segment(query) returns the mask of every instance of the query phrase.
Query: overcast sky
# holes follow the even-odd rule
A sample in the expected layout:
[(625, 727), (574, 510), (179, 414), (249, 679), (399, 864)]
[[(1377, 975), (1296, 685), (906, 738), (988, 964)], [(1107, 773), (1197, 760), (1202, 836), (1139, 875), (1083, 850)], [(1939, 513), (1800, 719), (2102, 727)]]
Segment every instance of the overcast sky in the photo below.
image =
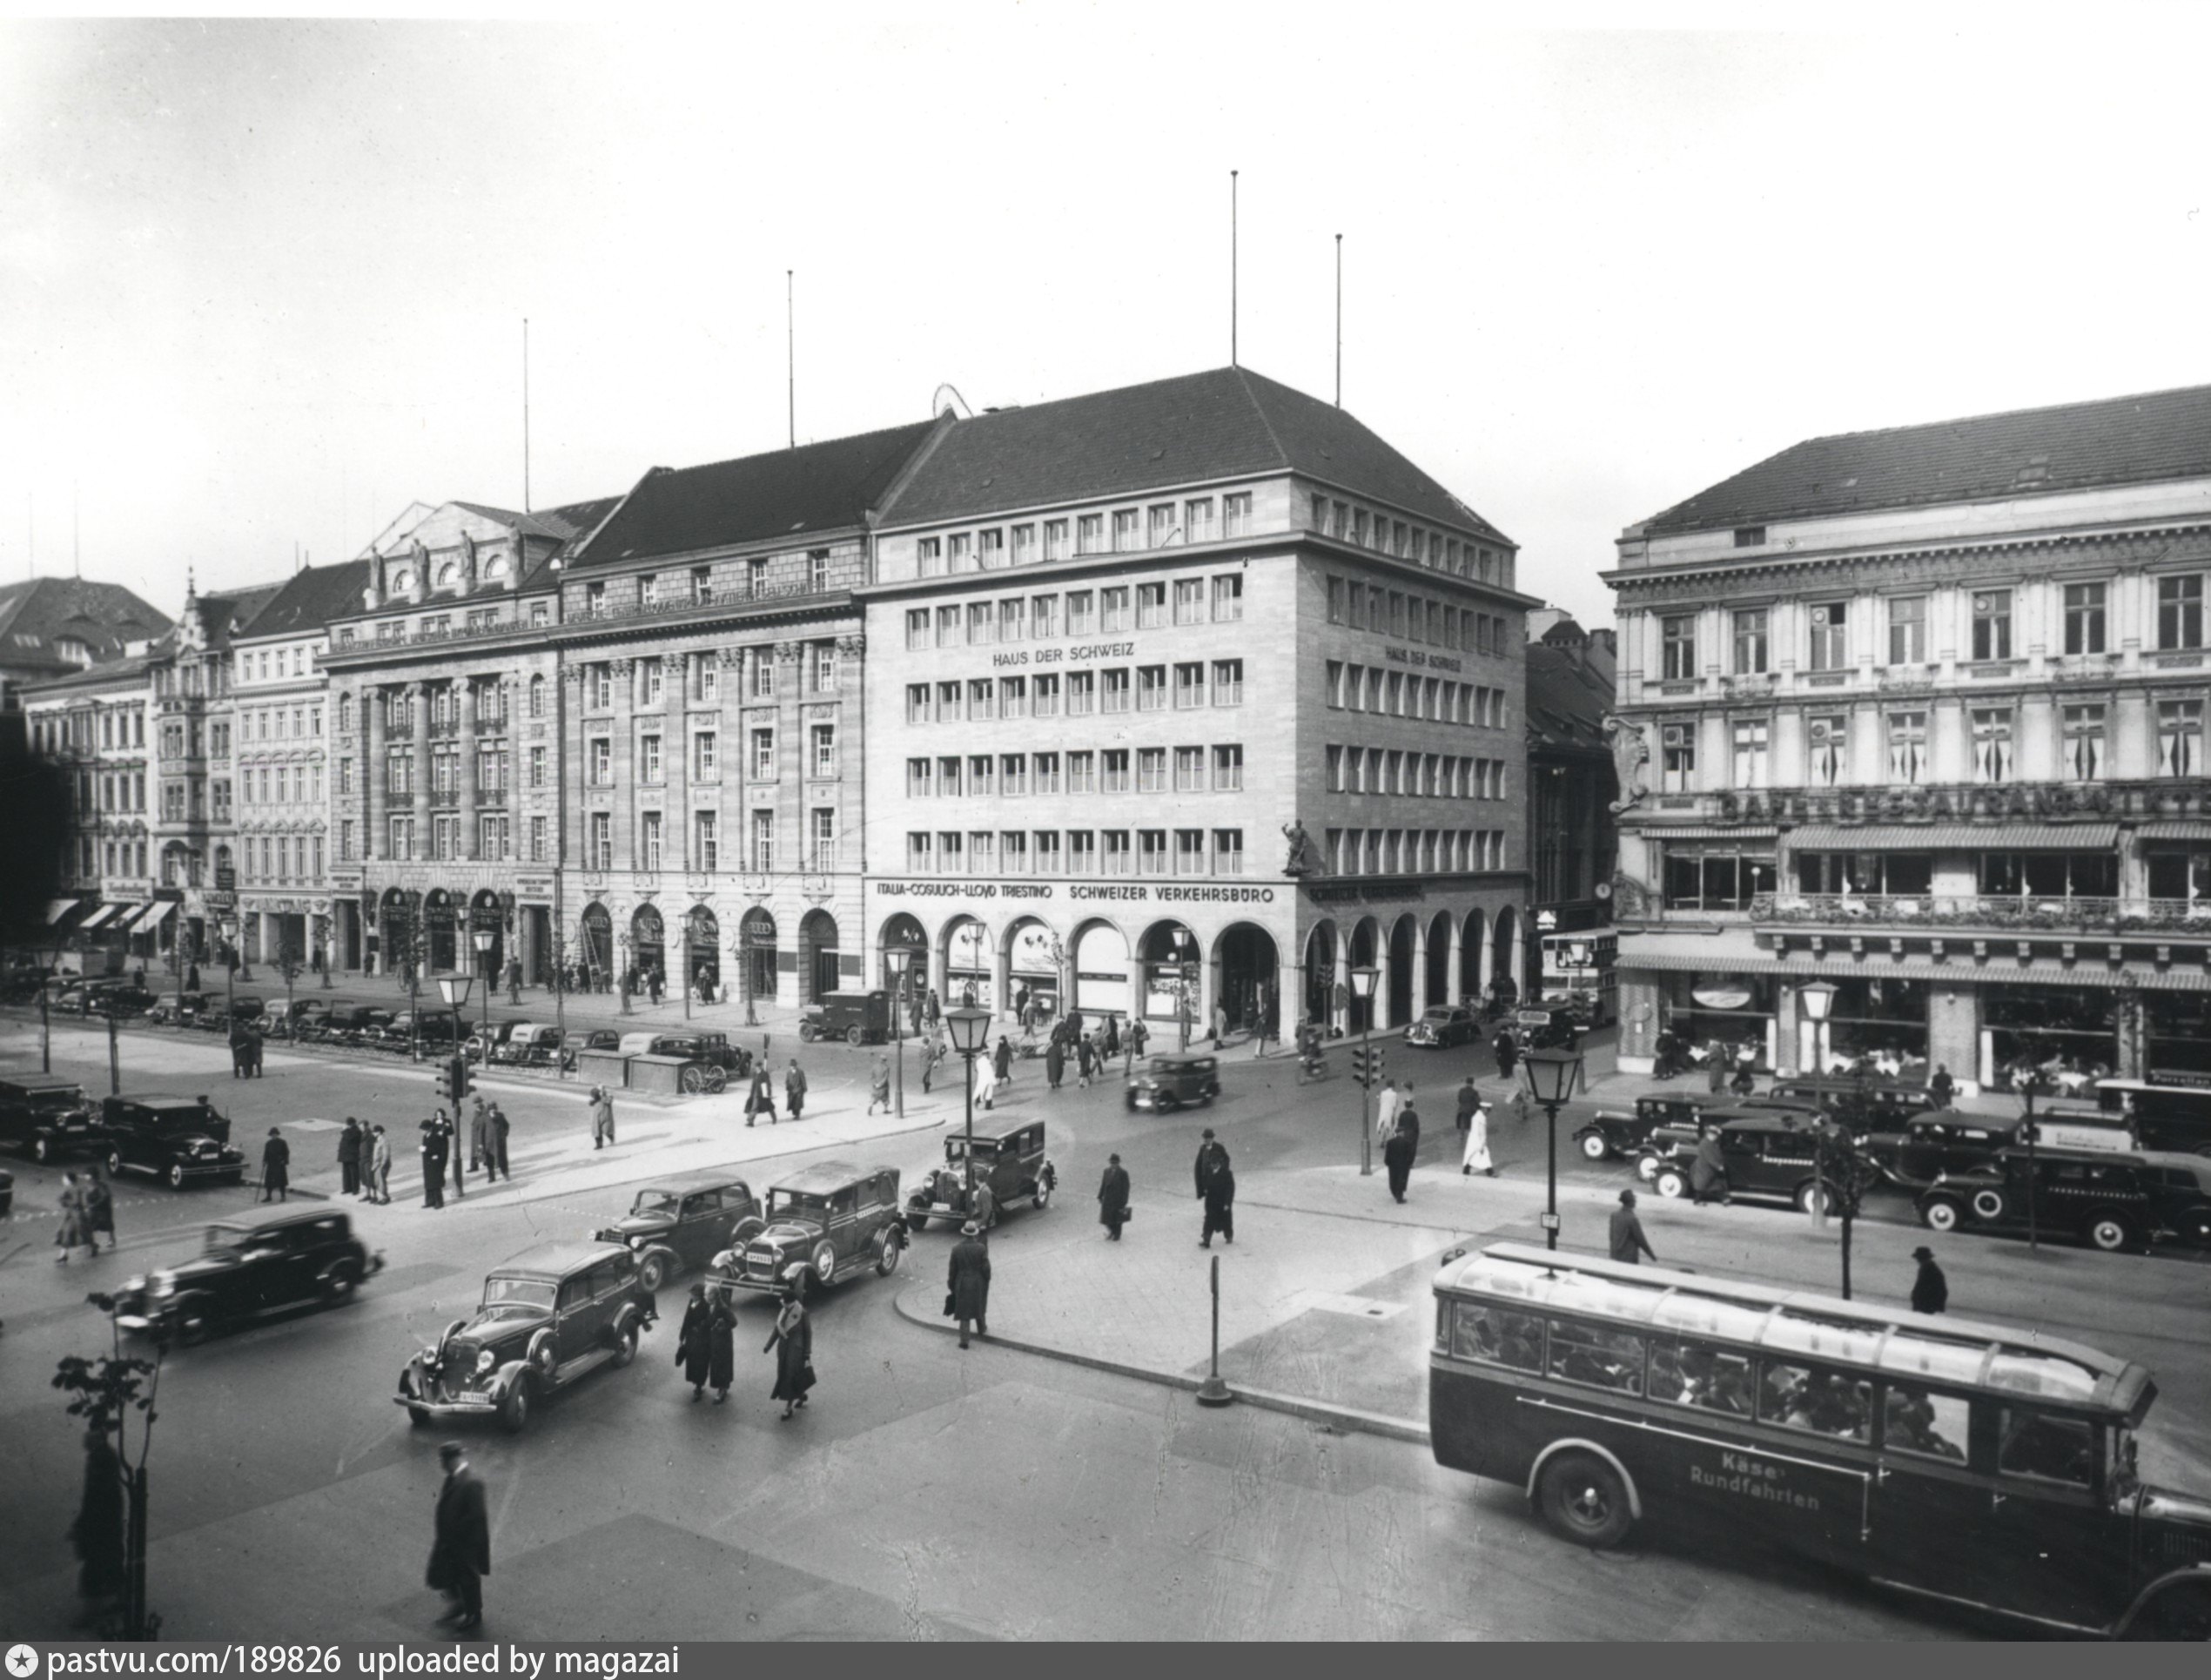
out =
[(642, 472), (778, 447), (785, 439), (784, 271), (797, 271), (797, 432), (816, 439), (922, 418), (944, 380), (977, 407), (1056, 398), (1221, 364), (1229, 358), (1229, 170), (1241, 170), (1241, 360), (1324, 399), (1332, 393), (1333, 235), (1345, 235), (1344, 404), (1521, 543), (1522, 587), (1600, 622), (1619, 529), (1804, 436), (2211, 380), (2211, 236), (2197, 9), (2067, 10), (1871, 14), (1880, 33), (1501, 32), (1475, 7), (971, 4), (751, 8), (736, 22), (0, 24), (0, 580), (38, 570), (68, 571), (76, 501), (84, 575), (125, 582), (173, 614), (191, 563), (203, 585), (247, 583), (352, 554), (410, 499), (521, 502), (521, 321), (531, 319), (532, 502), (540, 507), (625, 490)]

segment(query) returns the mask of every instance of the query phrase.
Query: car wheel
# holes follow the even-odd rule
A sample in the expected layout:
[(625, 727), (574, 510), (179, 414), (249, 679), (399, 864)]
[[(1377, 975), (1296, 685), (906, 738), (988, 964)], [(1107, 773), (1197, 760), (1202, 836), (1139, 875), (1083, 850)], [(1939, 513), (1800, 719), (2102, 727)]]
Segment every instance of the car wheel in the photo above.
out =
[(636, 1326), (631, 1325), (624, 1329), (615, 1341), (613, 1363), (616, 1368), (626, 1368), (633, 1362), (637, 1354), (639, 1343), (639, 1332)]
[(1637, 1158), (1636, 1171), (1638, 1178), (1646, 1183), (1653, 1182), (1659, 1169), (1659, 1158), (1647, 1154)]
[(326, 1306), (336, 1307), (351, 1299), (360, 1281), (351, 1265), (339, 1265), (322, 1280), (320, 1288), (321, 1298)]
[(1681, 1199), (1690, 1188), (1686, 1176), (1677, 1168), (1665, 1167), (1657, 1172), (1652, 1181), (1657, 1194), (1665, 1199)]
[(1154, 1108), (1156, 1112), (1164, 1114), (1173, 1112), (1180, 1106), (1179, 1099), (1167, 1093), (1162, 1092), (1155, 1099)]
[(876, 1267), (879, 1275), (887, 1277), (896, 1271), (899, 1264), (903, 1247), (891, 1229), (886, 1226), (879, 1240)]
[(1585, 1134), (1580, 1140), (1581, 1151), (1586, 1159), (1593, 1161), (1603, 1161), (1610, 1152), (1606, 1140), (1601, 1133), (1593, 1133)]
[(1806, 1214), (1832, 1212), (1834, 1200), (1831, 1190), (1823, 1183), (1809, 1182), (1798, 1187), (1793, 1199), (1797, 1210)]
[(107, 1167), (111, 1178), (119, 1177), (124, 1170), (124, 1164), (119, 1151), (111, 1150), (107, 1157)]
[(649, 1253), (641, 1262), (638, 1273), (638, 1283), (649, 1293), (656, 1293), (662, 1286), (667, 1275), (668, 1267), (665, 1257), (657, 1253)]
[(1975, 1219), (1986, 1222), (1995, 1222), (2004, 1218), (2006, 1209), (2004, 1195), (1999, 1191), (1984, 1188), (1974, 1192), (1970, 1199), (1971, 1210)]
[(2113, 1253), (2124, 1251), (2134, 1245), (2134, 1233), (2128, 1221), (2114, 1214), (2092, 1217), (2083, 1227), (2083, 1239), (2090, 1246), (2101, 1252)]
[(33, 1140), (30, 1153), (34, 1161), (43, 1164), (50, 1163), (53, 1156), (54, 1148), (50, 1139), (42, 1135)]
[(858, 1025), (849, 1026), (844, 1035), (846, 1043), (852, 1047), (859, 1047), (864, 1043), (864, 1034), (863, 1030)]
[(1562, 1536), (1589, 1547), (1601, 1549), (1617, 1545), (1629, 1533), (1634, 1520), (1625, 1485), (1618, 1472), (1592, 1454), (1568, 1451), (1547, 1463), (1538, 1480), (1536, 1503), (1545, 1521)]
[(167, 1170), (165, 1175), (166, 1182), (172, 1190), (180, 1191), (185, 1186), (185, 1177), (181, 1163), (172, 1163)]
[(1924, 1226), (1939, 1233), (1947, 1233), (1955, 1231), (1962, 1222), (1962, 1211), (1957, 1202), (1946, 1197), (1930, 1200), (1919, 1212)]
[(798, 1029), (799, 1035), (803, 1043), (811, 1045), (816, 1039), (816, 1030), (812, 1023), (802, 1022)]
[(812, 1258), (812, 1268), (821, 1284), (827, 1286), (834, 1281), (837, 1270), (837, 1258), (833, 1245), (825, 1240), (817, 1247)]
[(2211, 1638), (2211, 1587), (2192, 1583), (2179, 1583), (2167, 1588), (2143, 1607), (2120, 1636), (2128, 1642), (2201, 1643)]
[(1034, 1207), (1040, 1211), (1048, 1206), (1052, 1193), (1052, 1186), (1040, 1178), (1036, 1186), (1034, 1195)]
[(527, 1378), (518, 1375), (500, 1403), (498, 1415), (501, 1425), (509, 1434), (519, 1435), (526, 1428), (531, 1409), (530, 1384)]

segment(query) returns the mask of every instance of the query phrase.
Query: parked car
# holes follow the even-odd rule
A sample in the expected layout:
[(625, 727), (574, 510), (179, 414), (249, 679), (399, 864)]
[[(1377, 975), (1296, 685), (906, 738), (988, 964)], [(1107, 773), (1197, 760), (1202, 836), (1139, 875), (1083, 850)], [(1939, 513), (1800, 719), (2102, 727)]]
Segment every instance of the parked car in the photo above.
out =
[(1851, 1076), (1800, 1076), (1776, 1079), (1767, 1094), (1771, 1097), (1810, 1105), (1833, 1114), (1863, 1099), (1868, 1105), (1873, 1124), (1862, 1129), (1868, 1132), (1900, 1131), (1914, 1117), (1938, 1111), (1942, 1106), (1926, 1085), (1871, 1075), (1861, 1080)]
[(880, 989), (860, 992), (826, 992), (802, 1013), (798, 1029), (802, 1042), (810, 1043), (825, 1038), (841, 1038), (850, 1045), (884, 1042), (890, 1033), (890, 1002), (889, 991)]
[(1576, 1047), (1585, 1026), (1570, 999), (1544, 999), (1520, 1004), (1514, 1011), (1513, 1031), (1522, 1050)]
[(145, 1014), (158, 1000), (157, 994), (132, 982), (126, 980), (94, 987), (85, 1003), (86, 1014), (124, 1019), (135, 1019)]
[(1220, 1092), (1217, 1057), (1208, 1052), (1189, 1051), (1150, 1056), (1144, 1069), (1128, 1082), (1124, 1098), (1129, 1110), (1146, 1109), (1163, 1114), (1191, 1104), (1209, 1105)]
[(1407, 1045), (1445, 1048), (1474, 1041), (1480, 1037), (1481, 1028), (1473, 1011), (1466, 1006), (1431, 1005), (1406, 1032)]
[(272, 1313), (310, 1303), (339, 1306), (384, 1265), (380, 1254), (372, 1254), (355, 1235), (346, 1211), (303, 1206), (209, 1226), (199, 1256), (178, 1265), (131, 1278), (114, 1298), (112, 1312), (120, 1329), (138, 1334), (166, 1332), (184, 1341)]
[(48, 1001), (46, 1006), (50, 1014), (80, 1015), (85, 1012), (93, 984), (79, 977), (57, 977), (47, 983)]
[(1692, 1112), (1683, 1120), (1667, 1119), (1653, 1129), (1636, 1154), (1637, 1176), (1647, 1183), (1654, 1179), (1659, 1168), (1669, 1160), (1691, 1159), (1704, 1131), (1734, 1120), (1782, 1115), (1792, 1117), (1806, 1124), (1817, 1124), (1825, 1118), (1818, 1108), (1778, 1099), (1756, 1098), (1740, 1099), (1721, 1095), (1706, 1101), (1700, 1098), (1688, 1099)]
[(344, 999), (334, 1000), (322, 1015), (302, 1026), (301, 1035), (306, 1041), (358, 1045), (382, 1040), (393, 1018), (390, 1011)]
[(377, 1036), (381, 1046), (404, 1052), (413, 1042), (428, 1048), (449, 1051), (460, 1041), (454, 1021), (450, 1011), (425, 1009), (419, 1011), (402, 1011), (392, 1015)]
[(499, 1054), (515, 1032), (528, 1024), (519, 1019), (501, 1019), (491, 1023), (488, 1042), (481, 1022), (471, 1030), (463, 1045), (464, 1052), (472, 1062), (505, 1059)]
[(0, 1144), (24, 1152), (41, 1164), (77, 1155), (100, 1155), (104, 1152), (105, 1136), (97, 1120), (97, 1109), (77, 1081), (59, 1076), (34, 1072), (11, 1072), (0, 1077)]
[(725, 1032), (683, 1030), (656, 1033), (646, 1053), (682, 1058), (722, 1070), (726, 1078), (748, 1078), (753, 1067), (753, 1053), (732, 1043)]
[(1709, 1109), (1724, 1105), (1717, 1100), (1708, 1103), (1690, 1096), (1675, 1094), (1637, 1098), (1631, 1109), (1600, 1108), (1573, 1136), (1584, 1158), (1596, 1162), (1611, 1157), (1629, 1158), (1636, 1155), (1661, 1127), (1687, 1128), (1693, 1139), (1699, 1115)]
[(899, 1263), (906, 1235), (899, 1197), (899, 1172), (890, 1167), (861, 1167), (849, 1161), (829, 1161), (805, 1169), (769, 1189), (762, 1227), (713, 1260), (710, 1270), (711, 1283), (725, 1293), (741, 1290), (776, 1294), (802, 1276), (817, 1287), (828, 1287), (871, 1262), (880, 1275), (890, 1275)]
[[(1028, 1197), (1039, 1211), (1047, 1206), (1057, 1182), (1056, 1168), (1047, 1156), (1045, 1122), (1034, 1120), (977, 1131), (973, 1141), (974, 1178), (988, 1186), (995, 1205), (1002, 1211), (1016, 1200)], [(906, 1200), (905, 1222), (910, 1232), (920, 1233), (932, 1218), (955, 1227), (970, 1217), (973, 1208), (967, 1193), (967, 1138), (957, 1132), (944, 1138), (944, 1165), (927, 1173)]]
[(0, 1167), (0, 1219), (5, 1219), (11, 1214), (14, 1181), (12, 1172)]
[(640, 1287), (655, 1292), (667, 1279), (687, 1271), (705, 1271), (720, 1253), (743, 1244), (764, 1225), (761, 1207), (746, 1182), (715, 1170), (666, 1179), (635, 1192), (630, 1213), (613, 1225), (595, 1233), (595, 1240), (623, 1244), (638, 1256)]
[(2107, 1253), (2144, 1247), (2171, 1238), (2195, 1246), (2211, 1246), (2211, 1162), (2193, 1154), (2043, 1149), (2038, 1146), (2031, 1158), (2024, 1147), (2006, 1148), (1986, 1165), (1938, 1177), (1916, 1201), (1921, 1222), (1937, 1232), (2018, 1233), (2027, 1230), (2030, 1203), (2038, 1231), (2070, 1236), (2085, 1245)]
[(572, 1072), (577, 1067), (579, 1053), (584, 1051), (620, 1052), (623, 1035), (612, 1029), (592, 1029), (581, 1034), (571, 1033), (561, 1047), (561, 1068), (563, 1072)]
[(192, 1025), (196, 1018), (207, 1006), (207, 996), (204, 992), (173, 991), (159, 994), (147, 1011), (146, 1018), (151, 1024), (178, 1026)]
[(504, 1041), (494, 1045), (489, 1056), (493, 1063), (521, 1066), (541, 1066), (559, 1065), (566, 1034), (559, 1025), (544, 1023), (516, 1022)]
[[(1730, 1196), (1755, 1200), (1780, 1201), (1810, 1213), (1822, 1194), (1831, 1195), (1844, 1186), (1822, 1174), (1817, 1153), (1821, 1121), (1788, 1113), (1765, 1112), (1720, 1123), (1718, 1132)], [(1659, 1165), (1650, 1180), (1658, 1195), (1672, 1200), (1690, 1192), (1692, 1145), (1688, 1153), (1671, 1156)], [(1879, 1179), (1878, 1169), (1843, 1139), (1840, 1168), (1831, 1159), (1829, 1172), (1848, 1171), (1848, 1185), (1860, 1193)]]
[(333, 1000), (315, 997), (279, 1000), (265, 1011), (261, 1024), (266, 1032), (298, 1040), (308, 1038), (313, 1025), (328, 1013)]
[(640, 1336), (656, 1319), (652, 1294), (640, 1285), (637, 1259), (627, 1246), (594, 1242), (544, 1244), (492, 1269), (475, 1314), (448, 1324), (435, 1343), (420, 1350), (400, 1373), (395, 1401), (419, 1428), (436, 1417), (494, 1415), (509, 1432), (520, 1433), (537, 1403), (606, 1363), (625, 1368), (635, 1360)]
[(244, 1153), (229, 1145), (230, 1121), (212, 1109), (205, 1096), (117, 1095), (103, 1099), (100, 1123), (104, 1132), (110, 1174), (118, 1176), (126, 1170), (150, 1173), (177, 1190), (193, 1181), (212, 1179), (235, 1184), (244, 1181)]
[(1865, 1152), (1890, 1182), (1915, 1192), (1925, 1188), (1942, 1174), (1969, 1170), (1991, 1161), (2019, 1136), (2020, 1122), (1946, 1111), (1914, 1119), (1902, 1131), (1877, 1133), (1864, 1141)]

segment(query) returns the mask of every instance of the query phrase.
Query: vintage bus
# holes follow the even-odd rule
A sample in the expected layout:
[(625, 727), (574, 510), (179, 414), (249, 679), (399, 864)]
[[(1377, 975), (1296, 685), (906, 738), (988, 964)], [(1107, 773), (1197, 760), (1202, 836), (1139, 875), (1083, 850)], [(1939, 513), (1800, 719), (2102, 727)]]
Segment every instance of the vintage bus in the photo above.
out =
[(1439, 1464), (1522, 1486), (1541, 1516), (1564, 1537), (1597, 1548), (1619, 1543), (1643, 1519), (1683, 1528), (1710, 1521), (1908, 1592), (2018, 1617), (2054, 1631), (2157, 1638), (2211, 1636), (2211, 1499), (2150, 1487), (2138, 1477), (2135, 1437), (2156, 1392), (2142, 1366), (2025, 1331), (1510, 1244), (1449, 1257), (1438, 1274), (1430, 1389), (1432, 1450)]
[(2093, 1095), (2098, 1106), (2105, 1112), (2123, 1115), (2146, 1149), (2211, 1155), (2211, 1088), (2108, 1077), (2094, 1082)]

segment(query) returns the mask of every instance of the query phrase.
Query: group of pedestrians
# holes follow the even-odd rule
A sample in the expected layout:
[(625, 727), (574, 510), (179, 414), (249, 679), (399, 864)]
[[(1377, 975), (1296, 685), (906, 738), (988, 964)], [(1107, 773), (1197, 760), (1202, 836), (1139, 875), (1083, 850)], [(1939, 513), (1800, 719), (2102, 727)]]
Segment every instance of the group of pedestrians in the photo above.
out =
[[(734, 1379), (734, 1335), (736, 1321), (734, 1307), (724, 1292), (709, 1293), (704, 1282), (693, 1283), (677, 1340), (674, 1361), (693, 1388), (692, 1402), (702, 1401), (708, 1388), (716, 1390), (716, 1404), (726, 1403)], [(813, 1329), (796, 1281), (786, 1287), (763, 1352), (776, 1356), (776, 1374), (770, 1397), (783, 1401), (785, 1420), (804, 1406), (816, 1381), (811, 1361)]]
[(60, 1249), (56, 1263), (66, 1265), (76, 1247), (84, 1247), (93, 1257), (102, 1252), (98, 1241), (104, 1234), (110, 1253), (116, 1247), (112, 1191), (97, 1166), (90, 1166), (82, 1173), (64, 1172), (58, 1198), (59, 1226), (54, 1243)]
[[(765, 1115), (772, 1126), (778, 1121), (774, 1087), (774, 1078), (764, 1053), (755, 1065), (743, 1112), (748, 1127), (754, 1126), (761, 1116)], [(809, 1088), (808, 1077), (795, 1056), (789, 1059), (784, 1074), (784, 1101), (788, 1117), (796, 1122), (802, 1119)], [(889, 1100), (887, 1071), (879, 1057), (876, 1085), (887, 1107)]]
[(338, 1141), (338, 1158), (341, 1176), (341, 1193), (377, 1205), (388, 1204), (392, 1153), (390, 1142), (380, 1123), (364, 1126), (353, 1117), (348, 1115)]

